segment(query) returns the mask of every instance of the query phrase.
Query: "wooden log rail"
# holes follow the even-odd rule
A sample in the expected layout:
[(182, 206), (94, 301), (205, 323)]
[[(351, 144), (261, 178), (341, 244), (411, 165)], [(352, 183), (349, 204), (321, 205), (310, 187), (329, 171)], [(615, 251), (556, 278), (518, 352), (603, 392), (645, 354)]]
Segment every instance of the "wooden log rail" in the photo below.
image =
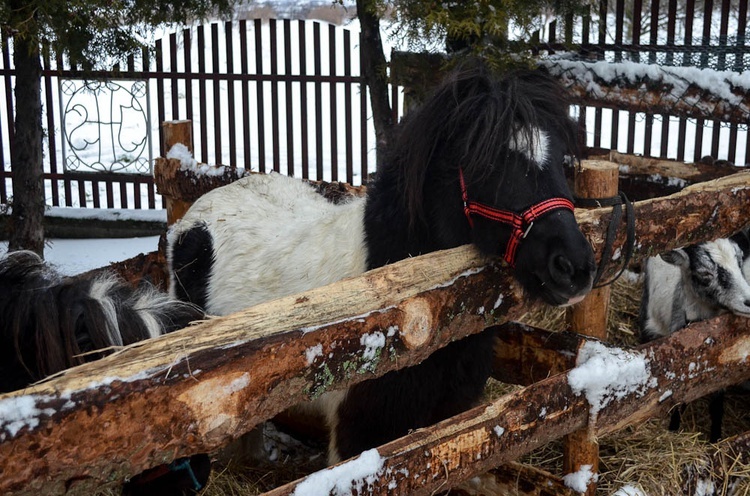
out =
[[(567, 372), (563, 372), (430, 427), (418, 430), (340, 465), (326, 470), (343, 474), (352, 473), (352, 468), (359, 466), (360, 477), (351, 481), (351, 487), (358, 487), (358, 494), (379, 495), (428, 495), (527, 454), (536, 448), (579, 429), (588, 428), (593, 437), (601, 437), (658, 415), (664, 415), (677, 403), (691, 401), (727, 386), (750, 378), (750, 320), (729, 315), (695, 324), (664, 339), (652, 342), (628, 353), (629, 357), (644, 358), (648, 372), (643, 381), (643, 388), (616, 395), (614, 390), (594, 416), (585, 394), (571, 387), (571, 374), (586, 369), (588, 361)], [(321, 484), (324, 479), (319, 472), (266, 493), (267, 496), (292, 495), (297, 489)], [(564, 351), (577, 353), (579, 361), (590, 340), (580, 335), (575, 348)], [(530, 328), (525, 331), (534, 334), (533, 341), (544, 341), (550, 333)], [(622, 352), (598, 342), (604, 348)], [(361, 470), (371, 466), (371, 472)]]
[[(585, 395), (570, 386), (571, 373), (586, 367), (587, 362), (567, 373), (561, 373), (428, 428), (421, 429), (329, 470), (350, 473), (353, 466), (373, 468), (350, 483), (359, 490), (358, 494), (384, 495), (427, 495), (524, 455), (538, 447), (581, 428), (588, 428), (594, 437), (603, 436), (656, 415), (663, 415), (678, 402), (692, 401), (709, 393), (750, 378), (750, 320), (731, 316), (695, 324), (667, 338), (650, 343), (629, 354), (645, 359), (648, 371), (643, 389), (620, 395), (613, 394), (594, 418)], [(268, 496), (292, 495), (299, 488), (323, 483), (319, 473), (268, 492)], [(582, 337), (578, 343), (578, 351), (583, 350), (590, 341)]]
[[(632, 112), (642, 112), (650, 114), (664, 114), (678, 117), (717, 120), (730, 123), (743, 124), (750, 121), (750, 93), (740, 85), (732, 82), (731, 77), (720, 72), (705, 70), (714, 74), (718, 83), (726, 85), (728, 94), (716, 93), (680, 76), (683, 68), (657, 67), (636, 80), (631, 78), (632, 64), (620, 65), (607, 62), (589, 62), (554, 59), (543, 62), (544, 66), (566, 86), (573, 97), (573, 102), (582, 105), (602, 105)], [(613, 70), (619, 72), (615, 78), (611, 77)]]
[[(399, 262), (335, 284), (266, 303), (230, 316), (213, 319), (158, 339), (146, 341), (98, 361), (73, 368), (60, 377), (19, 392), (0, 395), (0, 494), (62, 494), (68, 491), (86, 493), (105, 484), (118, 484), (135, 473), (184, 455), (211, 451), (288, 407), (328, 390), (341, 388), (420, 361), (447, 342), (517, 318), (531, 307), (505, 267), (489, 262), (468, 245)], [(634, 260), (688, 243), (736, 232), (750, 217), (750, 173), (741, 173), (685, 190), (674, 196), (636, 203), (638, 241)], [(582, 230), (600, 252), (611, 209), (576, 212)], [(566, 416), (560, 434), (585, 426), (585, 420)], [(364, 335), (376, 335), (383, 345), (379, 350), (366, 349)], [(541, 441), (522, 437), (519, 446), (534, 447)], [(690, 400), (690, 391), (679, 390), (675, 399)], [(471, 468), (474, 474), (490, 467), (483, 462)], [(456, 482), (469, 473), (459, 467)], [(586, 411), (582, 398), (574, 409)], [(555, 399), (557, 383), (547, 392)], [(717, 375), (717, 388), (727, 384)], [(488, 409), (490, 413), (504, 407), (505, 403)], [(674, 359), (687, 360), (687, 355), (680, 353)], [(517, 395), (502, 401), (513, 404)], [(459, 416), (455, 430), (465, 421)], [(538, 388), (550, 388), (544, 380)]]

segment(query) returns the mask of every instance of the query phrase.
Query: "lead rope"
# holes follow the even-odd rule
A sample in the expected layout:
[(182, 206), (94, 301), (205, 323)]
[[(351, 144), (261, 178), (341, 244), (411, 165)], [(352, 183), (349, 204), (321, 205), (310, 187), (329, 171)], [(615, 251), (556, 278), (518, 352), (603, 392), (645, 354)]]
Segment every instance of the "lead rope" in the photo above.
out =
[[(623, 273), (627, 267), (634, 251), (635, 235), (635, 215), (633, 206), (623, 191), (619, 192), (618, 196), (606, 198), (574, 198), (577, 207), (590, 208), (613, 206), (612, 216), (608, 227), (603, 250), (599, 265), (593, 281), (593, 288), (600, 288), (614, 283)], [(607, 282), (599, 284), (605, 268), (611, 262), (612, 250), (617, 231), (621, 221), (623, 212), (622, 205), (625, 205), (626, 217), (626, 241), (624, 247), (625, 251), (622, 266), (617, 274)]]

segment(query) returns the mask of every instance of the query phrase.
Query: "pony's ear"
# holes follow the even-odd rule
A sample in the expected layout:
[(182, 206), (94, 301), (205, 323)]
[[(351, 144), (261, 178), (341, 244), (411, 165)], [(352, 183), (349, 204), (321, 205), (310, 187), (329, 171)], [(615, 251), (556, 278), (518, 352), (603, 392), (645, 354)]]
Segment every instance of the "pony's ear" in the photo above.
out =
[(666, 262), (673, 265), (680, 267), (685, 267), (689, 266), (689, 258), (686, 251), (680, 247), (679, 249), (673, 250), (660, 254), (661, 258)]
[(734, 241), (739, 247), (742, 252), (743, 259), (750, 257), (750, 224), (741, 230), (730, 237), (730, 240)]

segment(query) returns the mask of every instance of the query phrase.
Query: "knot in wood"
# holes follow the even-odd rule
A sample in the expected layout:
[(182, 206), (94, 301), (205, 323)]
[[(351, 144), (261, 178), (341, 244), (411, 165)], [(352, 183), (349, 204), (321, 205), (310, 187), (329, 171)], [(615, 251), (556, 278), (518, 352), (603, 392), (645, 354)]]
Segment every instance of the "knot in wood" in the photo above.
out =
[(433, 327), (433, 318), (431, 306), (424, 298), (417, 298), (406, 302), (402, 309), (404, 315), (401, 328), (401, 338), (407, 349), (414, 349), (422, 346), (428, 341), (432, 333)]

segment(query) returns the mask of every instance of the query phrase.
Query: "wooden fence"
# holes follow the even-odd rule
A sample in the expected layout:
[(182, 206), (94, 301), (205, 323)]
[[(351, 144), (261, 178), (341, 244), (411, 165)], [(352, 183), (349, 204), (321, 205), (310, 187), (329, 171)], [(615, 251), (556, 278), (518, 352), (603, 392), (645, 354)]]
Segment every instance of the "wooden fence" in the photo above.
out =
[[(122, 350), (115, 355), (71, 369), (60, 377), (21, 391), (0, 396), (0, 408), (13, 408), (17, 415), (0, 422), (0, 491), (4, 494), (60, 494), (71, 490), (84, 493), (102, 485), (116, 485), (135, 473), (179, 456), (216, 449), (263, 420), (327, 390), (338, 389), (416, 363), (453, 340), (515, 319), (532, 308), (506, 267), (487, 260), (469, 245), (401, 261), (341, 282), (263, 304)], [(587, 339), (582, 337), (563, 343), (540, 330), (506, 327), (501, 334), (509, 345), (495, 375), (530, 385), (525, 389), (384, 445), (366, 456), (377, 458), (377, 469), (367, 481), (355, 480), (352, 484), (366, 484), (368, 494), (429, 494), (435, 489), (460, 482), (521, 455), (546, 442), (587, 426), (595, 434), (612, 432), (650, 416), (665, 413), (671, 406), (750, 378), (747, 350), (750, 345), (750, 325), (746, 319), (724, 317), (686, 329), (635, 352), (647, 356), (656, 385), (613, 401), (592, 417), (585, 397), (571, 390), (566, 371)], [(743, 227), (750, 216), (750, 172), (743, 172), (693, 186), (673, 195), (635, 203), (637, 240), (632, 261), (678, 246), (729, 234)], [(579, 225), (599, 256), (602, 250), (611, 208), (575, 212)], [(386, 341), (377, 360), (364, 353), (360, 336), (382, 331)], [(322, 346), (324, 361), (308, 361), (306, 349)], [(276, 489), (270, 495), (291, 494), (304, 480)], [(544, 354), (527, 351), (532, 342), (547, 343)], [(351, 374), (351, 365), (368, 361), (363, 374)], [(625, 236), (621, 231), (614, 243), (621, 250)], [(548, 376), (536, 383), (528, 372)], [(697, 355), (706, 366), (694, 369)], [(530, 359), (545, 354), (554, 360)], [(398, 334), (383, 332), (397, 325)], [(547, 416), (538, 419), (543, 406)]]
[[(374, 168), (374, 141), (367, 92), (360, 76), (358, 33), (328, 24), (308, 21), (241, 21), (188, 28), (157, 41), (153, 52), (133, 57), (114, 71), (85, 72), (70, 66), (61, 56), (44, 59), (45, 184), (50, 205), (104, 208), (163, 208), (149, 173), (74, 171), (65, 165), (61, 119), (61, 84), (67, 80), (146, 81), (150, 96), (144, 107), (148, 117), (149, 160), (162, 149), (161, 122), (188, 118), (195, 122), (195, 151), (199, 161), (260, 170), (277, 170), (300, 177), (361, 183)], [(750, 55), (747, 39), (748, 0), (653, 1), (646, 5), (640, 0), (600, 0), (598, 6), (582, 12), (573, 12), (549, 23), (531, 45), (537, 51), (571, 50), (592, 60), (623, 61), (740, 71), (749, 69)], [(742, 165), (750, 162), (750, 140), (745, 119), (724, 120), (713, 116), (678, 116), (661, 107), (628, 109), (621, 101), (581, 99), (575, 110), (584, 126), (588, 146), (690, 162), (709, 156)], [(0, 203), (6, 203), (12, 195), (10, 149), (13, 145), (13, 88), (15, 71), (11, 61), (11, 41), (4, 37), (0, 59), (0, 100), (4, 108), (0, 110)], [(399, 91), (392, 90), (392, 104), (399, 108)]]

